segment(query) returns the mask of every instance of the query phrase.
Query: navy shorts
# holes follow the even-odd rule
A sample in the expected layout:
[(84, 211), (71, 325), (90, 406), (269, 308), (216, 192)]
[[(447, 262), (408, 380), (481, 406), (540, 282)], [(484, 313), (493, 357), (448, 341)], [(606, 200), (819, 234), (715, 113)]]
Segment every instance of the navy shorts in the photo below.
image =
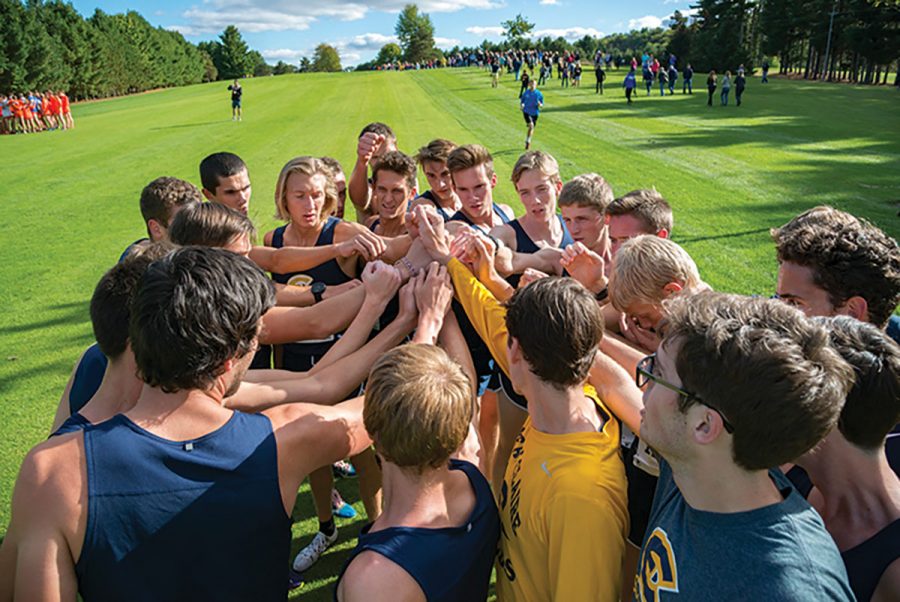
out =
[(241, 100), (233, 100), (232, 103), (232, 108), (241, 108)]
[(531, 115), (527, 113), (523, 112), (523, 116), (526, 124), (531, 125), (536, 125), (539, 115)]

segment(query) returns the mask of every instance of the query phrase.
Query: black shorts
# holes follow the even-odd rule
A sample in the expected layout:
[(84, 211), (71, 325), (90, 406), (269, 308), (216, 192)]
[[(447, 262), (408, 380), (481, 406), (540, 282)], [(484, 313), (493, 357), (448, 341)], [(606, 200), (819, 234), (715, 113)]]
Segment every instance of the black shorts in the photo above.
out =
[(523, 111), (523, 116), (526, 124), (531, 125), (536, 125), (539, 115), (530, 115), (524, 112)]
[(511, 382), (504, 372), (498, 369), (499, 373), (500, 387), (509, 400), (520, 409), (526, 412), (528, 412), (527, 399), (515, 392)]

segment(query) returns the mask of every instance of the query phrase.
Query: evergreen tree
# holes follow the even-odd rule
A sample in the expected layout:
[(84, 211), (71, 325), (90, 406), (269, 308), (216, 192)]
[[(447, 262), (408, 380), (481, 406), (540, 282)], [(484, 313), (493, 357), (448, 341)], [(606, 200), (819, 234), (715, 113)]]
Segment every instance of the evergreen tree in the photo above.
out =
[(399, 16), (395, 28), (395, 32), (400, 41), (400, 45), (403, 50), (403, 60), (412, 63), (426, 61), (435, 57), (436, 51), (434, 47), (434, 28), (429, 15), (420, 12), (415, 4), (409, 4), (404, 7)]
[(688, 62), (692, 62), (691, 54), (694, 29), (688, 23), (688, 19), (682, 15), (681, 11), (675, 11), (672, 17), (671, 31), (667, 50), (678, 59), (680, 68), (686, 66)]
[(24, 7), (19, 0), (0, 0), (0, 90), (7, 92), (21, 92), (27, 84), (28, 74), (26, 63), (29, 50), (29, 42), (25, 35), (26, 12)]
[(249, 56), (249, 49), (236, 26), (228, 25), (220, 36), (220, 46), (217, 53), (212, 55), (220, 77), (224, 79), (233, 79), (242, 77), (252, 72), (253, 64)]

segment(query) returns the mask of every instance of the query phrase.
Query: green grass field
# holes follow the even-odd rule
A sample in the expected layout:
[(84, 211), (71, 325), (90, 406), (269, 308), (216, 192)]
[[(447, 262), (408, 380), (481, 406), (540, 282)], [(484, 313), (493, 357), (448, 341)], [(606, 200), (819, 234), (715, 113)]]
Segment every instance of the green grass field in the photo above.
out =
[[(207, 154), (222, 150), (234, 151), (247, 161), (254, 188), (250, 213), (261, 232), (274, 226), (273, 188), (281, 165), (298, 154), (333, 155), (351, 169), (358, 132), (367, 121), (384, 120), (395, 128), (401, 149), (411, 153), (434, 137), (483, 144), (492, 151), (500, 181), (494, 198), (521, 208), (507, 177), (523, 148), (525, 127), (517, 106), (518, 83), (506, 76), (499, 89), (491, 89), (487, 73), (473, 69), (428, 72), (291, 75), (245, 82), (243, 123), (232, 123), (226, 83), (207, 84), (75, 106), (76, 130), (0, 138), (0, 250), (0, 347), (0, 535), (6, 531), (13, 483), (24, 453), (46, 436), (59, 397), (75, 360), (92, 339), (87, 307), (95, 283), (129, 243), (145, 233), (137, 205), (141, 188), (155, 177), (171, 174), (198, 183), (197, 163)], [(742, 107), (706, 107), (706, 91), (699, 85), (693, 96), (647, 97), (641, 92), (634, 106), (626, 106), (620, 86), (623, 72), (612, 72), (604, 96), (594, 95), (592, 74), (585, 72), (585, 88), (561, 90), (555, 78), (543, 88), (546, 102), (532, 147), (554, 154), (566, 178), (592, 170), (604, 175), (617, 194), (654, 185), (675, 207), (675, 237), (696, 259), (703, 277), (715, 288), (734, 292), (772, 294), (777, 265), (767, 231), (805, 209), (825, 202), (867, 218), (900, 239), (900, 90), (774, 80), (766, 86), (751, 78)], [(330, 599), (331, 585), (363, 522), (339, 522), (341, 539), (307, 575), (309, 599)], [(304, 544), (316, 527), (306, 485), (295, 510), (294, 549)], [(352, 482), (338, 485), (351, 501), (357, 499)]]

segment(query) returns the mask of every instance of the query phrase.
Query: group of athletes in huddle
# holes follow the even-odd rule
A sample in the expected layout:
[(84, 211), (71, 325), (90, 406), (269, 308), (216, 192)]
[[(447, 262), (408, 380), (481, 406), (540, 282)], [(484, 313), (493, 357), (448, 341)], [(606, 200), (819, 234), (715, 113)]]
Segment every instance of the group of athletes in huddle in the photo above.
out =
[(68, 96), (63, 91), (53, 92), (48, 90), (44, 93), (31, 91), (26, 94), (0, 94), (0, 114), (2, 118), (0, 122), (0, 134), (33, 133), (58, 129), (66, 130), (74, 127), (74, 121), (72, 115)]
[[(556, 159), (542, 151), (526, 151), (510, 175), (526, 213), (517, 218), (491, 195), (498, 178), (487, 148), (433, 139), (413, 158), (401, 152), (389, 127), (375, 122), (362, 130), (349, 180), (335, 160), (304, 156), (287, 162), (275, 183), (275, 213), (286, 222), (254, 245), (255, 229), (247, 214), (252, 189), (246, 164), (230, 152), (210, 155), (199, 166), (202, 189), (177, 178), (158, 178), (142, 190), (140, 206), (150, 239), (133, 244), (97, 286), (89, 307), (97, 344), (83, 354), (64, 393), (49, 439), (28, 453), (15, 486), (11, 524), (0, 549), (0, 599), (85, 599), (284, 600), (288, 588), (291, 516), (300, 482), (309, 475), (321, 530), (293, 559), (294, 572), (306, 571), (338, 537), (332, 514), (332, 463), (351, 458), (369, 521), (337, 580), (337, 600), (484, 600), (494, 567), (499, 600), (888, 600), (900, 597), (900, 454), (892, 435), (900, 418), (900, 328), (892, 313), (900, 300), (900, 246), (871, 223), (830, 207), (813, 207), (772, 232), (779, 265), (776, 299), (711, 292), (688, 253), (673, 240), (673, 208), (653, 189), (618, 195), (600, 175), (590, 172), (563, 182)], [(347, 194), (356, 210), (357, 222), (342, 219)], [(417, 163), (430, 189), (417, 187)]]

